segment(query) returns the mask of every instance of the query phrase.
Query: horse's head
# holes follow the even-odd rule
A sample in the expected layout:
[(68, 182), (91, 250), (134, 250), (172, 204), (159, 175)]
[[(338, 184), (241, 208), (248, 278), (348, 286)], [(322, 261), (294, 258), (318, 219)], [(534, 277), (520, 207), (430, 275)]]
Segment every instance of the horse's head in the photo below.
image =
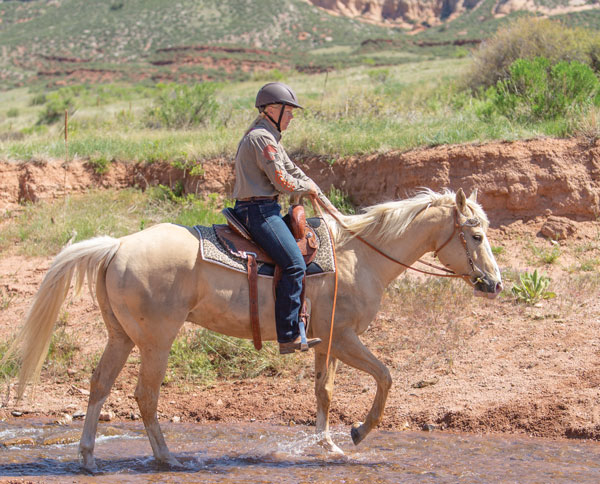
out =
[(494, 298), (503, 290), (501, 275), (485, 233), (488, 225), (485, 215), (476, 201), (476, 190), (467, 199), (461, 188), (456, 194), (456, 208), (453, 212), (453, 218), (454, 228), (449, 238), (440, 241), (436, 253), (441, 262), (457, 274), (461, 274), (474, 288), (475, 296)]

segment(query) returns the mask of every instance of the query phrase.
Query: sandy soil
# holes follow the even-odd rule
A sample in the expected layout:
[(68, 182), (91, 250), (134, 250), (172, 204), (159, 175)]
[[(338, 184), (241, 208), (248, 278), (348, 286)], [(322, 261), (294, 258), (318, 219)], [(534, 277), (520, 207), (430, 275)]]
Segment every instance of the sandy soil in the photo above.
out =
[[(402, 298), (403, 292), (391, 291), (374, 321), (361, 339), (390, 369), (394, 382), (380, 428), (397, 430), (431, 428), (478, 432), (522, 433), (553, 438), (566, 437), (600, 439), (600, 326), (597, 266), (600, 260), (600, 226), (596, 220), (599, 196), (600, 151), (594, 142), (576, 140), (546, 140), (442, 147), (405, 153), (388, 153), (360, 159), (341, 160), (332, 167), (319, 159), (303, 160), (308, 171), (322, 187), (343, 186), (361, 205), (401, 196), (418, 186), (479, 188), (480, 198), (492, 222), (489, 235), (493, 246), (503, 248), (497, 258), (509, 288), (518, 273), (535, 269), (550, 276), (556, 297), (531, 306), (516, 303), (508, 290), (494, 302), (475, 298), (460, 286), (442, 288), (422, 279), (419, 287), (432, 289), (421, 297)], [(159, 408), (159, 418), (197, 422), (222, 421), (314, 424), (315, 406), (310, 355), (302, 355), (298, 375), (222, 382), (209, 386), (163, 384)], [(99, 311), (87, 294), (66, 306), (70, 318), (65, 330), (76, 337), (82, 351), (68, 372), (56, 374), (46, 370), (34, 397), (16, 405), (8, 385), (1, 398), (0, 418), (14, 419), (13, 412), (61, 417), (85, 410), (89, 381), (90, 358), (102, 348), (106, 337)], [(177, 173), (168, 168), (115, 165), (108, 177), (95, 177), (83, 162), (73, 162), (65, 171), (58, 162), (35, 164), (0, 163), (0, 194), (6, 216), (18, 209), (18, 200), (60, 197), (64, 190), (81, 191), (91, 186), (123, 186), (175, 179)], [(7, 253), (0, 257), (0, 339), (5, 340), (16, 330), (51, 260), (28, 259)], [(337, 377), (331, 416), (331, 423), (348, 425), (364, 419), (375, 393), (374, 381), (368, 376), (341, 364)], [(138, 365), (133, 357), (121, 374), (105, 406), (108, 419), (139, 418), (133, 394)], [(183, 178), (189, 191), (228, 191), (232, 169), (225, 159), (206, 164), (204, 178)], [(555, 245), (547, 236), (558, 239), (560, 254), (553, 264), (544, 264), (539, 253), (549, 253)], [(364, 169), (368, 164), (371, 176), (365, 180)]]

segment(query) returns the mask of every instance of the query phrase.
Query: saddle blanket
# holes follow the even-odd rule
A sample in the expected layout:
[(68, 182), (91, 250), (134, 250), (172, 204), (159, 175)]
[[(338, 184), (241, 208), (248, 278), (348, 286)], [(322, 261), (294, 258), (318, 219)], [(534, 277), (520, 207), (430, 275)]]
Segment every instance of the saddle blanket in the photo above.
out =
[[(212, 226), (206, 226), (196, 225), (193, 228), (199, 239), (202, 259), (208, 262), (215, 263), (240, 272), (247, 273), (247, 260), (234, 256), (220, 243)], [(319, 241), (319, 247), (316, 257), (307, 268), (307, 277), (335, 271), (335, 267), (332, 248), (332, 244), (328, 229), (321, 218), (316, 217), (308, 219), (308, 221), (314, 229)], [(273, 276), (274, 267), (263, 263), (259, 263), (258, 270), (258, 274), (264, 276)]]

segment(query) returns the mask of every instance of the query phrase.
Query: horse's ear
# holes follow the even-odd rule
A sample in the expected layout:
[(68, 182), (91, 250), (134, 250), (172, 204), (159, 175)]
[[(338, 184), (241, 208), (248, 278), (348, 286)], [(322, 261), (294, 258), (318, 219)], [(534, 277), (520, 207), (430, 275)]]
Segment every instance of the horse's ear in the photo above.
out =
[(461, 214), (466, 215), (466, 197), (461, 187), (456, 193), (456, 205), (458, 209), (458, 210)]
[(469, 197), (469, 201), (470, 200), (475, 202), (477, 198), (478, 191), (475, 187)]

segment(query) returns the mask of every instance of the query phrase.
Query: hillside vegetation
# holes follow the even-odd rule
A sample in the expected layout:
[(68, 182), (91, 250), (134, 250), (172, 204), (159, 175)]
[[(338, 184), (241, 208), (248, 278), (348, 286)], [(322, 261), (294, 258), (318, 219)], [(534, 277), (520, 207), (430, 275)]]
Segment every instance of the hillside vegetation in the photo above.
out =
[[(67, 146), (64, 141), (64, 114), (69, 112), (68, 156), (87, 159), (101, 174), (113, 160), (148, 162), (165, 161), (187, 169), (200, 169), (203, 159), (221, 157), (232, 159), (241, 134), (255, 116), (254, 95), (266, 81), (282, 80), (294, 87), (306, 109), (296, 112), (293, 128), (285, 133), (285, 145), (294, 156), (320, 154), (333, 164), (338, 157), (445, 144), (580, 134), (596, 140), (600, 131), (597, 121), (600, 103), (600, 85), (597, 75), (600, 42), (597, 34), (577, 30), (566, 28), (547, 20), (521, 20), (503, 29), (475, 54), (474, 58), (420, 60), (416, 57), (397, 66), (377, 67), (360, 66), (316, 74), (273, 70), (245, 81), (188, 85), (167, 83), (74, 85), (53, 91), (18, 89), (0, 93), (0, 150), (4, 159), (16, 161), (67, 157)], [(558, 46), (548, 55), (547, 45)], [(577, 42), (564, 42), (571, 37)]]
[[(335, 16), (302, 0), (262, 0), (258, 2), (240, 2), (236, 0), (179, 0), (172, 2), (153, 0), (108, 0), (89, 2), (78, 0), (36, 0), (28, 1), (0, 0), (0, 88), (37, 85), (56, 86), (81, 83), (138, 82), (191, 82), (205, 80), (247, 80), (257, 73), (274, 70), (313, 73), (361, 65), (374, 66), (398, 65), (410, 61), (463, 56), (512, 20), (527, 13), (519, 10), (500, 17), (495, 12), (497, 6), (494, 0), (483, 0), (457, 15), (447, 16), (440, 25), (431, 26), (426, 20), (406, 28), (377, 25), (342, 16)], [(600, 23), (600, 9), (558, 15), (566, 24), (597, 28)]]

